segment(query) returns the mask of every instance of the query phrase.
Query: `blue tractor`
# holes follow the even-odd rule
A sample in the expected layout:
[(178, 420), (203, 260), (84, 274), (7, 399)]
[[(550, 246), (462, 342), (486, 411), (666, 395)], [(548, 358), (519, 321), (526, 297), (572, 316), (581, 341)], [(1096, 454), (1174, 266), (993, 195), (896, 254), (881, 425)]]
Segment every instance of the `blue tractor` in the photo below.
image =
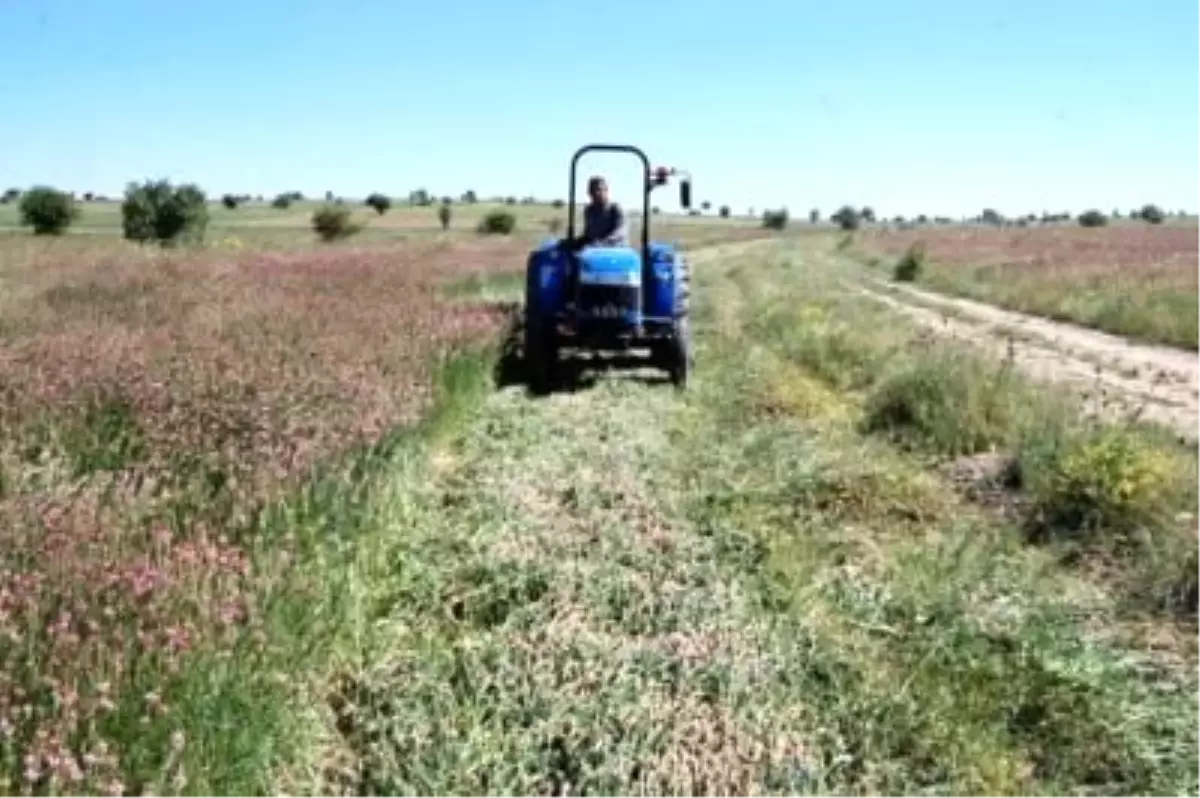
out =
[[(670, 177), (680, 174), (680, 204), (686, 209), (691, 207), (690, 175), (664, 166), (653, 169), (643, 150), (629, 145), (589, 144), (577, 150), (571, 160), (566, 239), (549, 239), (528, 255), (525, 303), (524, 360), (530, 386), (536, 393), (548, 391), (557, 378), (561, 355), (589, 352), (593, 355), (617, 352), (630, 356), (639, 350), (649, 355), (646, 362), (665, 369), (676, 387), (686, 386), (693, 363), (689, 317), (690, 271), (684, 256), (672, 245), (650, 240), (651, 191), (667, 184)], [(573, 253), (564, 243), (574, 238), (576, 173), (579, 158), (592, 151), (623, 152), (635, 155), (643, 165), (643, 202), (640, 246), (590, 246)]]

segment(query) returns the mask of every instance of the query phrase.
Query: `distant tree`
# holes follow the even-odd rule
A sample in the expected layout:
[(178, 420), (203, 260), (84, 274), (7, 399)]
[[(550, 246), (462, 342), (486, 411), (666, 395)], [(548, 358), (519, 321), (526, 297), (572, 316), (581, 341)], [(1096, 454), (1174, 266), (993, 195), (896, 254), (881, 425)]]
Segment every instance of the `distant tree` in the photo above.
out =
[(1089, 209), (1080, 214), (1078, 218), (1078, 223), (1084, 227), (1101, 227), (1106, 225), (1108, 220), (1103, 213), (1096, 209)]
[(485, 215), (479, 224), (477, 229), (480, 234), (487, 235), (510, 235), (516, 228), (516, 217), (512, 212), (500, 210), (494, 210)]
[(561, 199), (554, 199), (551, 204), (553, 208), (559, 209), (565, 207), (565, 201)]
[(6, 204), (17, 200), (21, 195), (21, 190), (17, 188), (8, 188), (0, 197), (0, 203)]
[(230, 210), (235, 210), (238, 206), (240, 201), (239, 198), (232, 194), (227, 193), (222, 196), (222, 203), (224, 207)]
[(927, 224), (929, 220), (927, 214), (921, 213), (916, 218), (916, 222), (919, 224)]
[(718, 212), (720, 217), (726, 219), (730, 217), (730, 209), (728, 205), (721, 205)]
[(518, 202), (514, 196), (509, 196), (504, 199), (504, 203), (508, 205), (514, 205)]
[(86, 202), (92, 202), (94, 199), (94, 193), (90, 191), (83, 193), (83, 200)]
[(654, 215), (658, 215), (660, 212), (660, 207), (658, 206), (653, 206), (651, 209), (651, 213)]
[(388, 196), (379, 192), (372, 192), (365, 200), (364, 204), (375, 210), (378, 215), (382, 215), (390, 209), (391, 205), (391, 201)]
[(821, 217), (819, 209), (814, 208), (810, 210), (809, 215), (809, 219), (810, 223), (815, 224), (819, 223)]
[(419, 206), (427, 206), (433, 203), (429, 191), (423, 188), (419, 188), (410, 192), (409, 199), (411, 204)]
[(701, 210), (708, 212), (711, 208), (711, 202), (706, 200), (701, 202)]
[(441, 205), (453, 205), (453, 200), (449, 195), (441, 197)]
[(80, 211), (71, 194), (48, 186), (36, 186), (21, 194), (18, 207), (21, 224), (32, 228), (35, 235), (57, 235), (63, 233), (80, 216)]
[(1122, 218), (1121, 210), (1114, 208), (1111, 213), (1111, 218), (1118, 219)]
[(860, 212), (861, 219), (867, 223), (874, 223), (876, 220), (875, 212), (871, 206), (864, 206)]
[(980, 221), (985, 224), (1000, 226), (1004, 220), (1002, 215), (994, 209), (990, 208), (985, 208), (980, 215)]
[(439, 221), (443, 230), (448, 230), (452, 216), (452, 211), (450, 203), (445, 202), (438, 208), (438, 215)]
[(334, 193), (330, 190), (325, 191), (325, 199), (326, 203), (334, 201)]
[(786, 228), (789, 220), (788, 212), (786, 208), (782, 208), (778, 210), (767, 210), (763, 212), (762, 223), (764, 228), (779, 230)]
[(360, 230), (361, 226), (352, 220), (350, 209), (345, 206), (328, 203), (314, 210), (312, 217), (312, 225), (316, 233), (323, 241), (330, 242), (351, 236)]
[(1137, 217), (1150, 224), (1160, 224), (1165, 220), (1166, 215), (1160, 207), (1154, 204), (1145, 204), (1137, 213)]
[(123, 235), (128, 240), (144, 243), (151, 241), (167, 246), (179, 243), (198, 243), (203, 239), (208, 221), (207, 196), (196, 184), (172, 185), (168, 180), (160, 179), (128, 184), (121, 210)]
[(271, 204), (273, 208), (281, 209), (285, 209), (289, 208), (293, 201), (292, 195), (288, 193), (281, 193), (274, 198)]
[(850, 231), (860, 228), (861, 218), (859, 212), (851, 206), (845, 205), (840, 208), (837, 212), (830, 217), (831, 221), (837, 223), (843, 230)]
[(469, 204), (473, 204), (477, 202), (477, 193), (473, 190), (467, 190), (462, 196), (462, 202)]

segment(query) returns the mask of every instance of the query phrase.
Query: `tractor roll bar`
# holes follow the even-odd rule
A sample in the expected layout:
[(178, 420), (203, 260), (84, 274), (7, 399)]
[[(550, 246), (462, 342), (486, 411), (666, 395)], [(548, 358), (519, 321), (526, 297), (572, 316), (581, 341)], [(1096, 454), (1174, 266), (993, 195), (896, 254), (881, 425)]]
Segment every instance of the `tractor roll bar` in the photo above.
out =
[[(578, 160), (585, 154), (592, 151), (621, 152), (633, 154), (642, 161), (643, 171), (642, 249), (647, 256), (649, 252), (651, 205), (650, 194), (657, 185), (662, 185), (663, 181), (656, 182), (652, 180), (650, 161), (641, 149), (632, 145), (606, 144), (589, 144), (581, 147), (575, 152), (571, 160), (569, 181), (567, 238), (574, 238), (576, 201), (575, 197)], [(681, 200), (685, 208), (690, 206), (690, 174), (681, 185)], [(675, 174), (677, 170), (671, 169), (670, 173)]]

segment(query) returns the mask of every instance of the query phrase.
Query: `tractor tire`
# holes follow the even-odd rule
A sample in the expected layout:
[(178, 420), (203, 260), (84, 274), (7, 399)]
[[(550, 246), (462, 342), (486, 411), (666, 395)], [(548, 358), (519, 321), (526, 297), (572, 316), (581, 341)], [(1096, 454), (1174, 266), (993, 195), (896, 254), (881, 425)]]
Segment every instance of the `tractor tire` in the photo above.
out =
[(534, 394), (544, 395), (552, 389), (555, 375), (558, 353), (552, 330), (545, 329), (543, 320), (535, 316), (526, 319), (523, 352), (528, 387)]
[(671, 381), (676, 388), (680, 389), (687, 388), (694, 361), (689, 319), (684, 315), (676, 321), (675, 330), (667, 347), (667, 358), (668, 370)]

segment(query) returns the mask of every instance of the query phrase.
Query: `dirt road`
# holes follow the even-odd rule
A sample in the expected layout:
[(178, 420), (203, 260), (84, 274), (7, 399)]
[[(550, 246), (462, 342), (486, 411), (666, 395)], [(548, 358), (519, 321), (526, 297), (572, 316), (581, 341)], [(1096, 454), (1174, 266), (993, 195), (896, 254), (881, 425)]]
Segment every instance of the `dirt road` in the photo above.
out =
[(1072, 324), (996, 308), (973, 300), (945, 296), (906, 285), (888, 283), (868, 276), (852, 285), (855, 290), (897, 310), (930, 329), (995, 351), (999, 356), (1010, 356), (1032, 377), (1077, 387), (1087, 411), (1115, 418), (1142, 418), (1170, 427), (1191, 443), (1196, 441), (1200, 419), (1200, 363), (1195, 352), (1141, 343)]

